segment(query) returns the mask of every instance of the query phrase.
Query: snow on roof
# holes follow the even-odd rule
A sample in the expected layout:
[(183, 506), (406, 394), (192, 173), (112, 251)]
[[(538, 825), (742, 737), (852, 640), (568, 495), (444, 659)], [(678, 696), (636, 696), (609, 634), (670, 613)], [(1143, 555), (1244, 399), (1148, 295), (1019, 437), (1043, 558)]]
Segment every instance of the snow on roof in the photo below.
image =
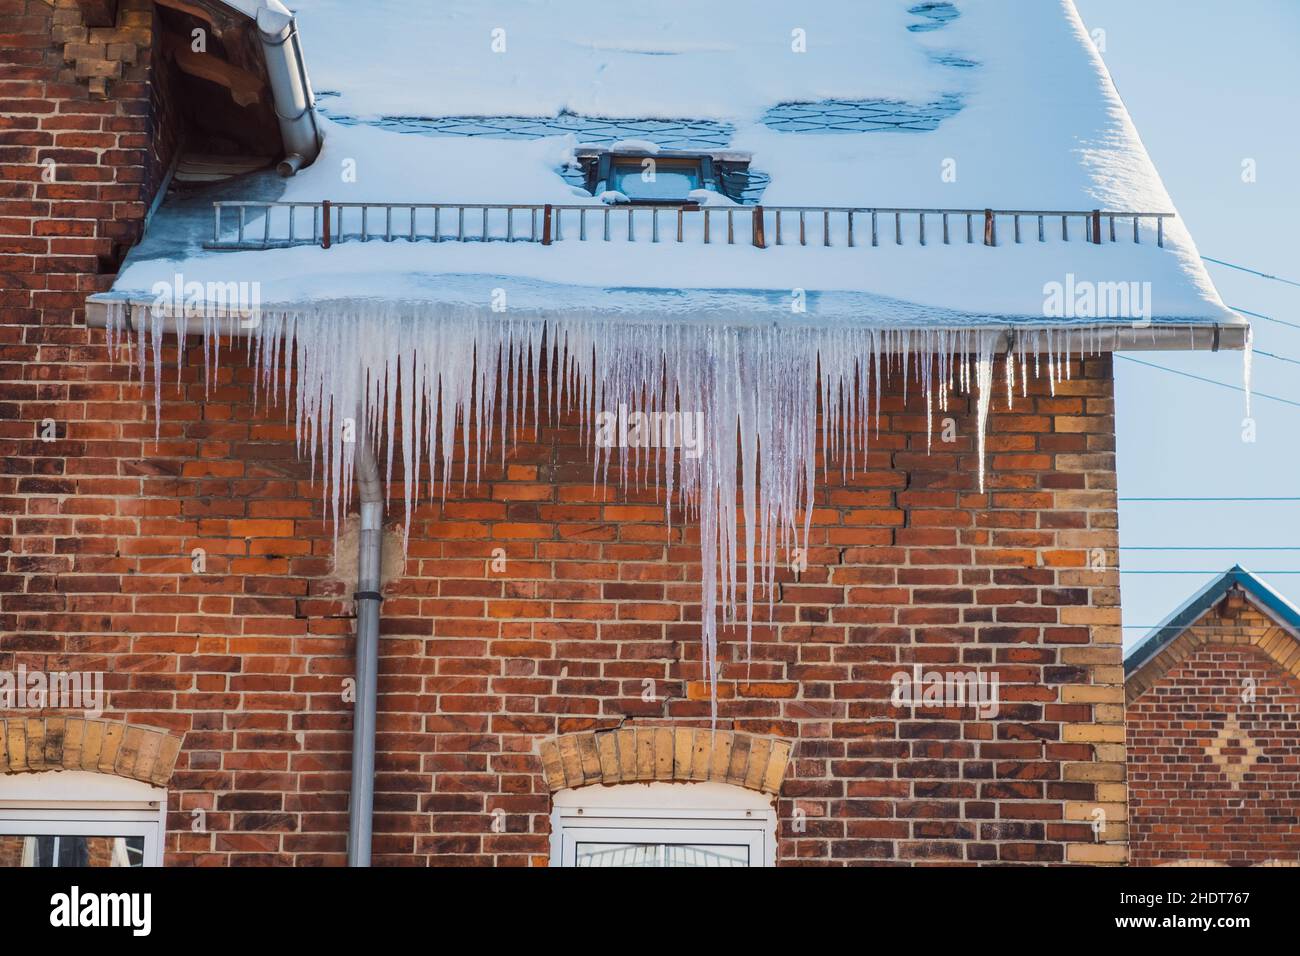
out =
[[(832, 2), (795, 6), (781, 0), (752, 0), (741, 7), (676, 0), (619, 7), (615, 16), (574, 0), (502, 0), (489, 6), (469, 0), (368, 0), (363, 13), (349, 0), (297, 0), (296, 9), (309, 72), (325, 113), (350, 122), (324, 122), (325, 146), (315, 164), (283, 183), (254, 178), (222, 197), (319, 201), (596, 203), (559, 174), (581, 139), (562, 135), (531, 140), (417, 135), (366, 124), (377, 117), (554, 116), (564, 111), (591, 117), (709, 119), (732, 131), (730, 148), (752, 152), (752, 167), (771, 176), (763, 204), (1173, 212), (1173, 206), (1070, 0), (1010, 4), (999, 0)], [(136, 249), (113, 292), (132, 295), (177, 272), (261, 281), (264, 302), (317, 298), (347, 274), (353, 296), (391, 295), (394, 288), (433, 288), (438, 275), (514, 276), (582, 288), (818, 290), (852, 292), (971, 314), (1043, 317), (1044, 284), (1068, 280), (1151, 282), (1152, 318), (1243, 324), (1223, 306), (1180, 220), (1167, 221), (1163, 250), (1152, 244), (1008, 241), (995, 248), (961, 243), (828, 249), (562, 243), (543, 248), (524, 243), (347, 243), (332, 248), (206, 254), (200, 247), (210, 223), (182, 243), (165, 232), (197, 219), (164, 203), (151, 228), (165, 237)], [(962, 107), (921, 131), (787, 132), (762, 120), (780, 104), (829, 100), (902, 101), (922, 107), (946, 99)]]
[[(354, 0), (300, 0), (295, 4), (315, 89), (339, 93), (338, 109), (356, 116), (516, 115), (549, 116), (563, 111), (600, 116), (754, 120), (765, 107), (788, 101), (881, 97), (924, 101), (950, 89), (951, 79), (932, 67), (923, 35), (908, 32), (908, 26), (927, 21), (907, 11), (917, 4), (903, 0), (864, 3), (851, 0), (794, 5), (785, 0), (747, 0), (742, 4), (671, 0), (603, 7), (578, 0), (497, 0), (489, 5), (477, 0), (366, 0), (363, 15)], [(794, 53), (797, 29), (807, 37), (807, 53)]]

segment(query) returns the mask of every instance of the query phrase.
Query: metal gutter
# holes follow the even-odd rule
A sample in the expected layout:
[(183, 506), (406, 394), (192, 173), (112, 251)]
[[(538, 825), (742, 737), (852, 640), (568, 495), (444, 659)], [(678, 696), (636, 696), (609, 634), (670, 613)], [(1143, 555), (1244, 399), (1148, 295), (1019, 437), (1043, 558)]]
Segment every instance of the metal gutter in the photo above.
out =
[[(1101, 328), (1097, 332), (1100, 351), (1201, 351), (1242, 350), (1246, 344), (1250, 326), (1246, 324), (1200, 323), (1156, 323), (1144, 328), (1135, 328), (1129, 325)], [(152, 298), (124, 298), (107, 292), (89, 296), (86, 302), (86, 323), (88, 327), (103, 328), (107, 323), (107, 305), (112, 302), (126, 302), (134, 309), (148, 310), (153, 304)], [(1039, 330), (1060, 331), (1064, 326), (1045, 323), (1040, 325), (1009, 323), (1008, 338)], [(191, 315), (183, 320), (185, 334), (202, 334), (204, 326), (203, 318)], [(225, 328), (222, 334), (244, 335), (248, 330), (239, 328)], [(168, 322), (168, 335), (175, 331), (174, 322)]]

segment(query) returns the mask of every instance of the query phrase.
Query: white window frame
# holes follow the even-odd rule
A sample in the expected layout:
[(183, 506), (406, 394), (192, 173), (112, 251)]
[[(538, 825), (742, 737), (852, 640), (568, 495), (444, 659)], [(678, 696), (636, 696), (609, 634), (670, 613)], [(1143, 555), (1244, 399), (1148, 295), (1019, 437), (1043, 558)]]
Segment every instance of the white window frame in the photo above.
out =
[(776, 855), (776, 813), (769, 796), (738, 787), (711, 782), (687, 783), (655, 782), (600, 786), (561, 790), (554, 795), (550, 863), (554, 867), (575, 867), (578, 843), (596, 842), (619, 843), (677, 843), (748, 846), (749, 867), (775, 867)]
[(166, 790), (117, 776), (82, 771), (47, 771), (0, 776), (0, 835), (30, 835), (144, 837), (143, 866), (162, 867), (167, 803)]

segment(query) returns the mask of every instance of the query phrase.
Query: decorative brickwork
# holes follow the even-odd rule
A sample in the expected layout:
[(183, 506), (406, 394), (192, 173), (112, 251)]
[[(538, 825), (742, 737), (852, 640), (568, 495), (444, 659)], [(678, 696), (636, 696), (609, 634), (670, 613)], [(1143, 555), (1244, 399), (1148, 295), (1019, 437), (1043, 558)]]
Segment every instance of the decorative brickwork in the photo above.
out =
[(1196, 655), (1205, 645), (1254, 646), (1278, 668), (1296, 678), (1300, 678), (1300, 641), (1253, 607), (1239, 617), (1227, 618), (1216, 608), (1197, 623), (1188, 628), (1127, 678), (1125, 686), (1126, 703), (1131, 704), (1167, 675), (1169, 671)]
[(148, 59), (153, 40), (154, 13), (152, 0), (120, 0), (112, 5), (116, 14), (114, 23), (110, 25), (88, 25), (79, 0), (39, 0), (52, 9), (53, 18), (52, 39), (62, 45), (63, 61), (68, 64), (67, 75), (59, 78), (86, 82), (92, 95), (102, 98), (108, 95), (110, 82), (124, 78), (126, 68)]
[(113, 774), (164, 787), (168, 785), (181, 745), (181, 738), (159, 730), (121, 722), (71, 717), (0, 717), (0, 774), (57, 770), (82, 770)]
[[(178, 131), (156, 82), (150, 55), (153, 6), (149, 0), (122, 0), (116, 16), (132, 42), (113, 42), (104, 30), (77, 25), (81, 15), (75, 0), (0, 0), (0, 28), (9, 42), (0, 43), (0, 261), (0, 326), (10, 344), (15, 330), (33, 323), (33, 310), (47, 311), (47, 320), (79, 314), (87, 294), (107, 289), (119, 261), (139, 236), (150, 203), (173, 156)], [(47, 328), (40, 341), (48, 350), (82, 345), (86, 336)], [(113, 83), (107, 100), (101, 82), (112, 76)], [(101, 47), (107, 59), (90, 64)], [(80, 35), (97, 37), (93, 44), (76, 40)], [(84, 55), (70, 65), (65, 57)]]
[(788, 741), (733, 732), (681, 727), (646, 726), (611, 731), (570, 734), (541, 742), (540, 754), (549, 789), (642, 781), (700, 782), (712, 780), (779, 795), (791, 751)]
[(1129, 677), (1127, 706), (1132, 862), (1145, 865), (1297, 865), (1300, 856), (1300, 642), (1252, 604), (1228, 612), (1220, 602)]

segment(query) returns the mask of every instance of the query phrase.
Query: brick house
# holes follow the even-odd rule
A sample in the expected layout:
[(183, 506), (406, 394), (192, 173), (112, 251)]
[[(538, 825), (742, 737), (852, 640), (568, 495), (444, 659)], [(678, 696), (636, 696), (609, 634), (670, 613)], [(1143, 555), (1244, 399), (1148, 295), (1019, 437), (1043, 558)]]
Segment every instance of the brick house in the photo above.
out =
[(1235, 566), (1196, 594), (1131, 651), (1125, 660), (1131, 863), (1146, 865), (1300, 865), (1300, 821), (1296, 809), (1300, 786), (1300, 611), (1247, 570)]
[[(855, 863), (1124, 863), (1129, 855), (1111, 352), (1128, 348), (1242, 348), (1248, 327), (1218, 301), (1071, 3), (1012, 13), (987, 4), (893, 4), (800, 25), (759, 4), (749, 25), (704, 22), (735, 42), (642, 49), (635, 35), (578, 49), (521, 10), (503, 26), (413, 3), (401, 20), (355, 19), (325, 0), (301, 3), (301, 27), (276, 0), (3, 0), (5, 77), (0, 78), (0, 365), (5, 395), (0, 674), (102, 676), (102, 708), (0, 698), (0, 862), (89, 859), (186, 865), (839, 865)], [(649, 472), (616, 402), (597, 407), (593, 385), (645, 412), (700, 413), (713, 445)], [(1161, 306), (1077, 314), (1044, 304), (1092, 282), (1136, 277), (1159, 289)], [(667, 367), (716, 383), (694, 407), (639, 405)], [(1121, 159), (1134, 192), (1117, 194), (1078, 157), (1080, 128)], [(400, 43), (435, 36), (450, 72), (399, 85), (390, 70), (444, 67)], [(543, 111), (556, 52), (571, 58), (573, 88)], [(1009, 122), (1036, 131), (1017, 158), (986, 131)], [(617, 453), (593, 450), (593, 414), (617, 415)], [(875, 62), (898, 72), (853, 79), (832, 99), (826, 80)], [(746, 78), (731, 92), (681, 75), (716, 68)], [(250, 304), (212, 294), (244, 283), (257, 292)], [(317, 56), (325, 78), (318, 106), (306, 77)], [(667, 486), (673, 477), (697, 494), (684, 505)], [(388, 113), (378, 94), (407, 96)]]

